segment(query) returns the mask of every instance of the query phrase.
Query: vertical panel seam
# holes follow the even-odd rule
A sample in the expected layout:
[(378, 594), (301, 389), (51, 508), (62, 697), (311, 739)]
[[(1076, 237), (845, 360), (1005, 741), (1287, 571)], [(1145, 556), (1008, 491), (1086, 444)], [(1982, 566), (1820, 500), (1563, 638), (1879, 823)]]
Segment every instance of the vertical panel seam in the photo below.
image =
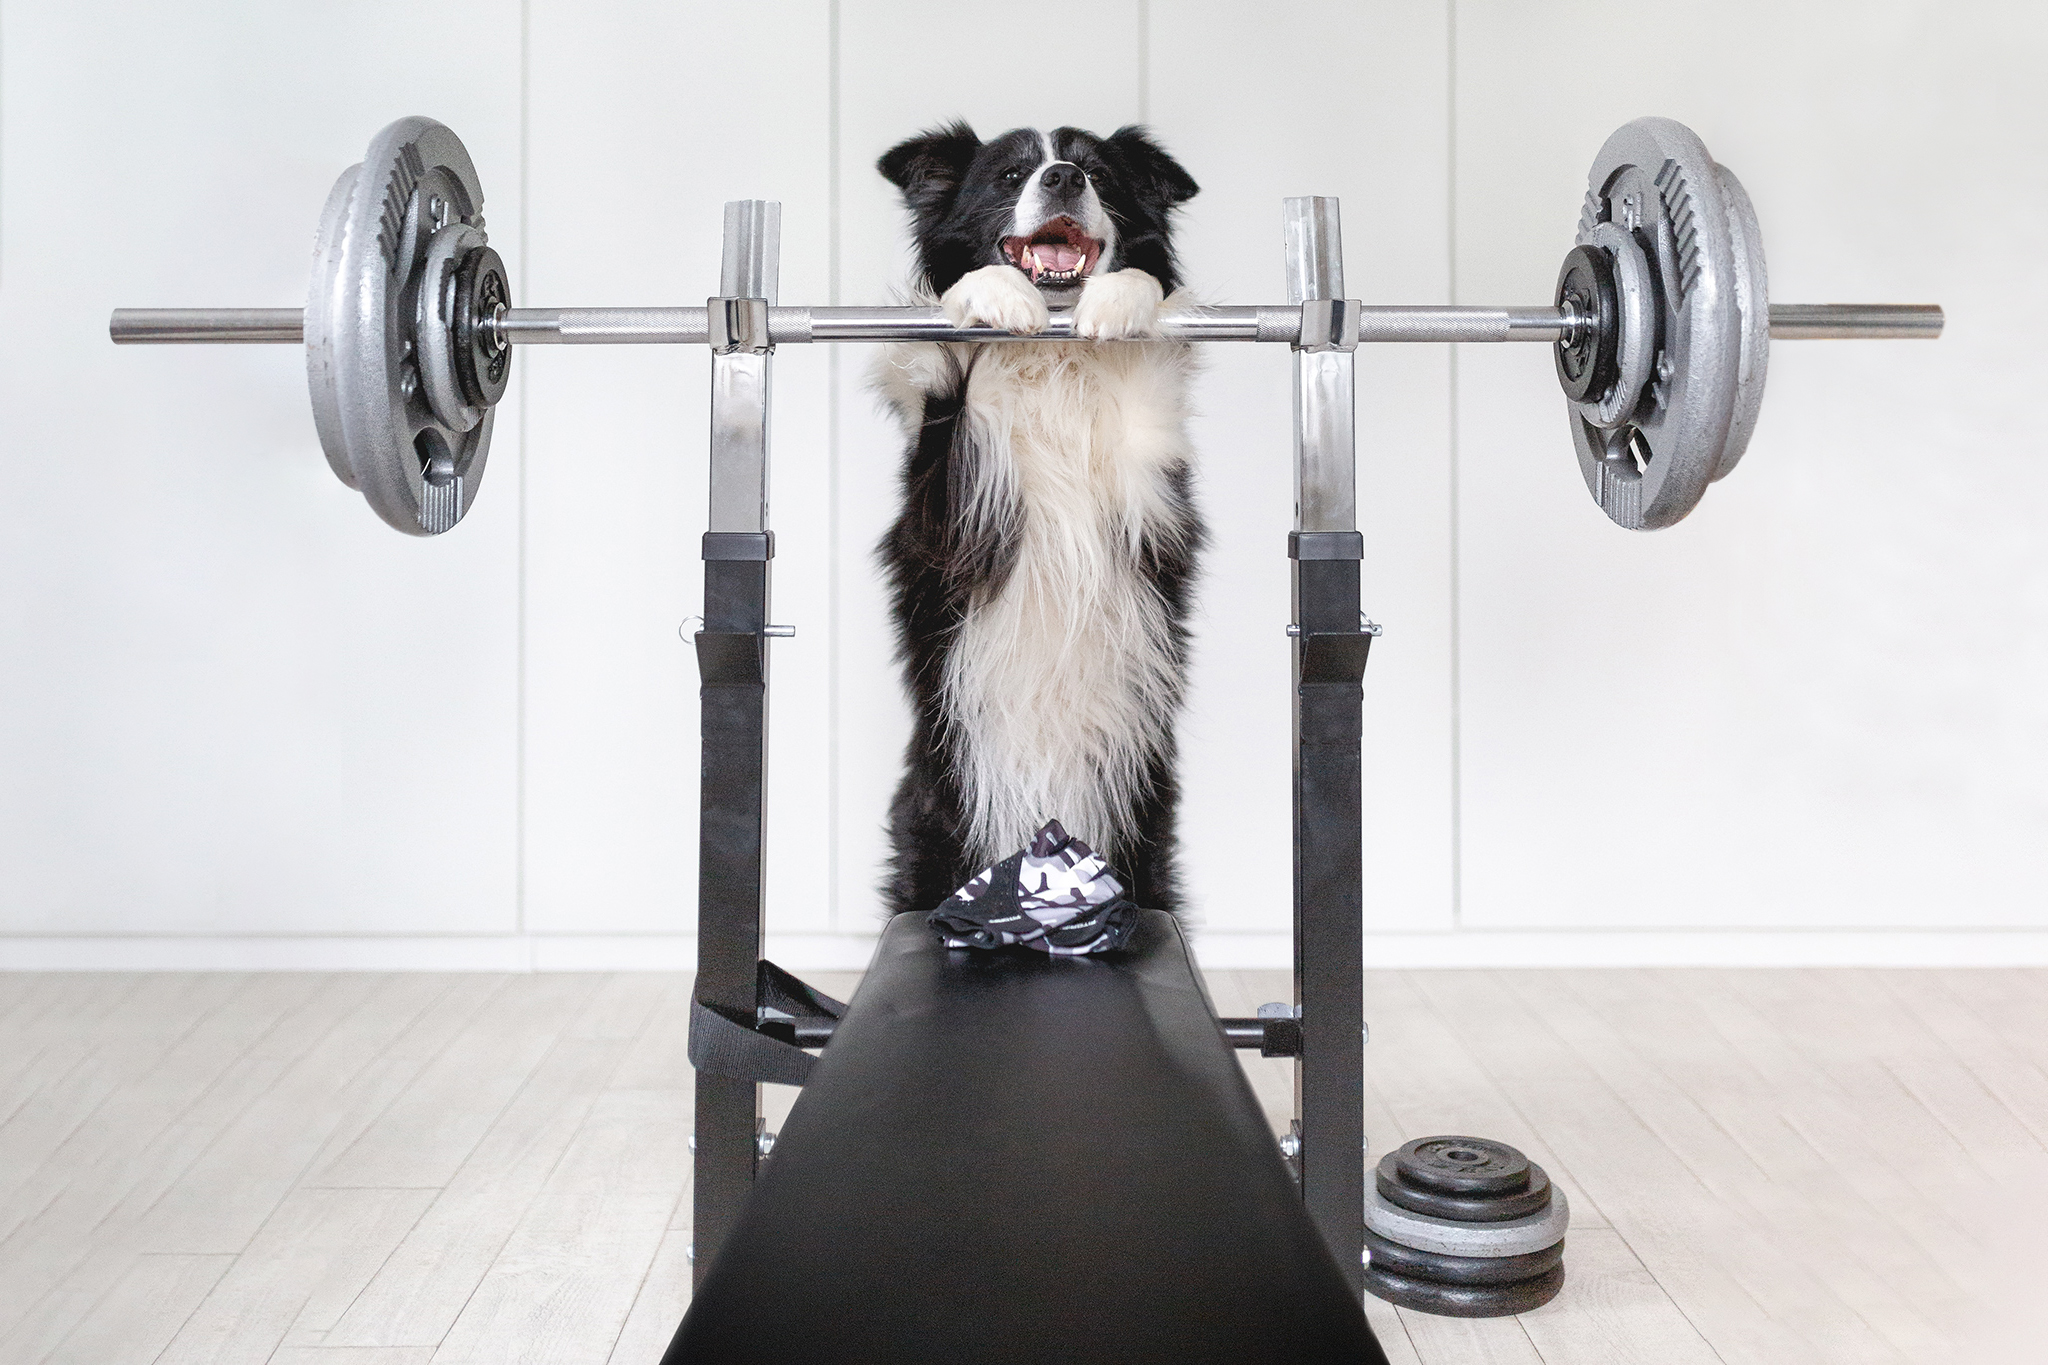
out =
[[(1461, 478), (1459, 409), (1460, 404), (1461, 346), (1452, 344), (1448, 361), (1449, 592), (1450, 826), (1450, 865), (1451, 925), (1453, 932), (1462, 931), (1463, 841), (1462, 821)], [(1450, 304), (1458, 304), (1458, 100), (1457, 0), (1446, 0), (1446, 34), (1447, 288)]]
[(1149, 0), (1137, 0), (1137, 96), (1138, 122), (1145, 124), (1150, 122), (1150, 91), (1149, 68), (1150, 45)]
[(6, 163), (5, 150), (5, 105), (6, 11), (4, 6), (0, 6), (0, 284), (4, 284), (6, 276), (5, 190), (6, 186), (5, 167)]
[[(527, 577), (529, 552), (528, 519), (528, 383), (519, 385), (518, 426), (519, 491), (516, 522), (515, 741), (515, 927), (520, 935), (526, 932), (527, 890), (528, 611)], [(531, 252), (529, 242), (531, 0), (520, 0), (519, 104), (519, 270), (519, 297), (529, 298)]]
[[(842, 409), (840, 346), (828, 347), (827, 528), (827, 922), (831, 932), (842, 932), (840, 837), (842, 821), (841, 760), (841, 543), (840, 468)], [(840, 0), (827, 0), (828, 78), (827, 216), (828, 244), (828, 301), (835, 306), (841, 302), (841, 243)]]

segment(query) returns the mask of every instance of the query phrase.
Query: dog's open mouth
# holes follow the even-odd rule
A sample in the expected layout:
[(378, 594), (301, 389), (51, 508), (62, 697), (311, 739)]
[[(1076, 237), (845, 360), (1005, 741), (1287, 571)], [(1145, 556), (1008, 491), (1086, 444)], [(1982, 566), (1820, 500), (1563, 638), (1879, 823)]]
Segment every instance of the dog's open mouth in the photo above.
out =
[(1028, 236), (1013, 236), (1002, 239), (1001, 249), (1012, 264), (1028, 273), (1035, 284), (1055, 285), (1076, 283), (1090, 272), (1100, 257), (1103, 243), (1086, 234), (1073, 219), (1062, 216), (1050, 220)]

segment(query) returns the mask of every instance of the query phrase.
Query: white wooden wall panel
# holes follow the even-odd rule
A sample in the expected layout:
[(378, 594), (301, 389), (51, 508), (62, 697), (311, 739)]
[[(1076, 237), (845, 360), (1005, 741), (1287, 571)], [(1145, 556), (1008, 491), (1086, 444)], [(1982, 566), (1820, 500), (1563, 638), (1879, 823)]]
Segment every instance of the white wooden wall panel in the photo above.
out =
[[(2038, 173), (2048, 149), (2048, 20), (2039, 6), (1574, 5), (1566, 22), (1555, 8), (1469, 0), (1458, 7), (1458, 280), (1464, 302), (1547, 299), (1593, 154), (1614, 125), (1651, 111), (1687, 121), (1748, 187), (1764, 228), (1773, 296), (1782, 301), (1940, 301), (1949, 315), (1940, 343), (1781, 343), (1772, 349), (1768, 399), (1746, 459), (1685, 524), (1647, 536), (1607, 525), (1578, 478), (1548, 358), (1539, 351), (1464, 347), (1460, 390), (1465, 923), (1488, 928), (2039, 926), (2048, 866), (2048, 540), (2040, 520), (2048, 483), (2040, 421), (2048, 184)], [(1586, 35), (1626, 32), (1655, 81), (1554, 79), (1586, 68)]]
[[(699, 608), (707, 364), (674, 348), (524, 349), (478, 507), (454, 534), (424, 542), (392, 534), (324, 468), (291, 348), (114, 350), (103, 331), (113, 305), (300, 301), (314, 216), (331, 181), (390, 117), (422, 111), (458, 128), (483, 170), (493, 235), (529, 304), (696, 302), (714, 289), (722, 201), (780, 197), (787, 299), (886, 302), (907, 271), (901, 215), (872, 161), (898, 138), (957, 114), (979, 128), (1149, 121), (1204, 185), (1182, 232), (1189, 281), (1219, 301), (1278, 297), (1280, 197), (1341, 196), (1351, 294), (1372, 301), (1526, 302), (1548, 297), (1591, 155), (1615, 124), (1650, 111), (1691, 121), (1756, 198), (1780, 300), (1939, 300), (1952, 320), (1940, 344), (1782, 344), (1750, 457), (1687, 524), (1647, 537), (1612, 529), (1584, 495), (1543, 349), (1384, 347), (1360, 355), (1365, 605), (1386, 627), (1367, 675), (1368, 914), (1380, 954), (1443, 962), (1535, 953), (1547, 961), (2040, 956), (2044, 936), (1854, 938), (1845, 929), (2042, 928), (2048, 775), (2048, 597), (2037, 314), (2048, 301), (2046, 18), (2039, 6), (1510, 5), (1116, 0), (1085, 15), (1085, 38), (1047, 52), (1007, 9), (898, 0), (572, 7), (560, 1), (186, 9), (0, 0), (0, 834), (0, 928), (11, 961), (102, 964), (676, 963), (688, 954), (695, 898), (696, 668), (677, 626)], [(892, 512), (901, 439), (865, 392), (868, 348), (788, 348), (775, 362), (776, 617), (800, 630), (774, 646), (770, 928), (816, 961), (856, 962), (875, 920), (882, 824), (907, 728), (872, 548)], [(1287, 356), (1214, 347), (1196, 397), (1202, 500), (1216, 534), (1196, 618), (1197, 664), (1185, 730), (1189, 885), (1212, 952), (1274, 952), (1286, 927)], [(1585, 79), (1585, 34), (1623, 34), (1652, 60), (1637, 80)], [(1230, 838), (1257, 851), (1251, 871), (1222, 856)]]
[(11, 934), (401, 934), (505, 931), (514, 925), (518, 430), (501, 427), (484, 496), (458, 533), (430, 542), (393, 534), (327, 471), (308, 412), (301, 353), (291, 347), (117, 351), (105, 335), (115, 305), (301, 304), (317, 213), (335, 176), (392, 117), (427, 112), (461, 129), (482, 166), (495, 238), (517, 254), (519, 92), (516, 79), (446, 80), (447, 67), (421, 55), (445, 47), (481, 76), (518, 71), (518, 10), (514, 3), (182, 6), (6, 0), (0, 61), (0, 775), (0, 932)]
[[(702, 610), (700, 539), (706, 524), (709, 355), (701, 349), (528, 347), (519, 357), (529, 438), (526, 569), (526, 929), (539, 934), (694, 933), (698, 769), (696, 660), (680, 623)], [(817, 302), (828, 288), (830, 102), (827, 3), (762, 6), (582, 5), (541, 0), (531, 6), (531, 256), (521, 295), (551, 305), (697, 304), (718, 291), (723, 202), (743, 197), (782, 200), (781, 293), (790, 301)], [(798, 625), (798, 637), (772, 644), (770, 921), (779, 932), (827, 929), (825, 837), (831, 810), (821, 767), (827, 750), (829, 548), (829, 360), (822, 348), (784, 347), (773, 364), (771, 525), (778, 531), (773, 620)]]
[[(1216, 301), (1284, 302), (1282, 199), (1333, 194), (1342, 200), (1347, 293), (1372, 302), (1441, 302), (1448, 296), (1445, 5), (1286, 0), (1261, 7), (1256, 24), (1236, 5), (1153, 6), (1148, 118), (1205, 188), (1185, 209), (1182, 239), (1189, 286)], [(1211, 346), (1195, 396), (1201, 501), (1214, 533), (1196, 614), (1197, 650), (1189, 715), (1183, 732), (1188, 885), (1196, 916), (1214, 932), (1288, 933), (1291, 832), (1287, 532), (1293, 527), (1290, 358), (1285, 348)], [(1367, 924), (1374, 930), (1449, 929), (1452, 906), (1449, 367), (1443, 348), (1381, 347), (1358, 352), (1359, 505), (1366, 546), (1361, 599), (1387, 632), (1374, 646), (1366, 680)]]

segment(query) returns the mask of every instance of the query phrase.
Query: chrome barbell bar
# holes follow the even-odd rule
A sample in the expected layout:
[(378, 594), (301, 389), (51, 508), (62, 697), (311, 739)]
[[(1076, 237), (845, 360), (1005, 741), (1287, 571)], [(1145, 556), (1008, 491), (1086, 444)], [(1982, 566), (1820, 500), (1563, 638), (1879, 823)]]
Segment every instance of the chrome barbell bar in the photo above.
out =
[[(1043, 332), (1026, 336), (986, 327), (956, 328), (937, 307), (776, 307), (766, 310), (771, 344), (919, 341), (939, 342), (1062, 341), (1075, 339), (1072, 310), (1054, 310)], [(1571, 334), (1580, 320), (1568, 310), (1552, 306), (1518, 307), (1361, 305), (1356, 308), (1358, 342), (1552, 343)], [(501, 340), (516, 345), (668, 344), (707, 345), (709, 309), (702, 307), (654, 308), (509, 309), (491, 324)], [(303, 309), (140, 309), (115, 309), (108, 330), (116, 344), (300, 343), (303, 339)], [(1944, 312), (1938, 305), (1770, 304), (1770, 335), (1774, 340), (1938, 338), (1943, 330)], [(1305, 305), (1259, 305), (1165, 312), (1159, 318), (1159, 336), (1171, 341), (1300, 343)]]

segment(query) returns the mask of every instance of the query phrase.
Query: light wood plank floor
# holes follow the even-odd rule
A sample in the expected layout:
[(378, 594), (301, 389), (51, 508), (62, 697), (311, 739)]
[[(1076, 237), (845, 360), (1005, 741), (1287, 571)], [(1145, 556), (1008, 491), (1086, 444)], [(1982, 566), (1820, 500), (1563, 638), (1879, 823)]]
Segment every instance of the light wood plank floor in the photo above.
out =
[[(0, 1360), (10, 1365), (447, 1365), (654, 1365), (688, 1300), (690, 1072), (684, 1055), (689, 978), (662, 974), (506, 976), (161, 974), (0, 976)], [(2033, 971), (1656, 971), (1372, 972), (1368, 981), (1367, 1124), (1375, 1153), (1423, 1133), (1470, 1132), (1516, 1143), (1545, 1165), (1573, 1203), (1566, 1289), (1556, 1302), (1522, 1318), (1462, 1322), (1367, 1304), (1391, 1360), (1402, 1362), (1799, 1362), (2048, 1361), (2048, 1333), (2020, 1322), (2048, 1268), (2048, 973)], [(1219, 1011), (1243, 1015), (1287, 989), (1281, 973), (1224, 972), (1209, 977)], [(1247, 1058), (1247, 1071), (1279, 1128), (1290, 1105), (1288, 1064)], [(850, 994), (856, 977), (818, 975), (822, 989)], [(777, 1122), (796, 1092), (770, 1088)]]

